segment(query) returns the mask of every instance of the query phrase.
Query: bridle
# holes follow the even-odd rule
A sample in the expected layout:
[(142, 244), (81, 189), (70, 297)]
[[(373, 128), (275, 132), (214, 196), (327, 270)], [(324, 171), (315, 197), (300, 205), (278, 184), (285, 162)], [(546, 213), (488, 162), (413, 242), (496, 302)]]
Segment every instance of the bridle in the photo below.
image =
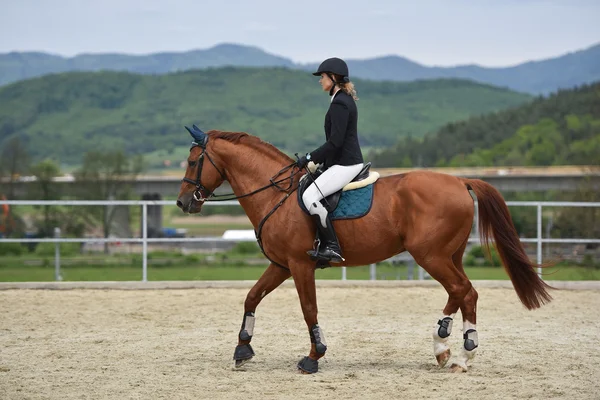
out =
[(207, 137), (202, 143), (193, 142), (190, 151), (195, 147), (200, 147), (202, 150), (197, 161), (195, 162), (190, 162), (189, 165), (192, 166), (196, 163), (198, 165), (196, 179), (194, 180), (184, 177), (181, 181), (195, 185), (195, 190), (193, 194), (194, 201), (203, 202), (214, 196), (214, 193), (201, 184), (201, 177), (205, 155), (220, 175), (223, 180), (226, 180), (226, 176), (216, 165), (206, 150)]

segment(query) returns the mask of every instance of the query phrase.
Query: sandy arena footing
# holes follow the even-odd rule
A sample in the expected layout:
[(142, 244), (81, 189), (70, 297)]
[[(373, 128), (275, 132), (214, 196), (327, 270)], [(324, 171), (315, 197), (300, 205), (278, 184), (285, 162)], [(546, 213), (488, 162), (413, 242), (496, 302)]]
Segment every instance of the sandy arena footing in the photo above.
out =
[[(257, 356), (240, 371), (232, 371), (232, 357), (243, 313), (243, 302), (252, 282), (76, 282), (12, 284), (3, 283), (0, 292), (0, 399), (277, 399), (438, 399), (504, 399), (543, 398), (588, 399), (599, 398), (597, 384), (600, 380), (600, 321), (597, 316), (600, 299), (600, 286), (579, 281), (555, 285), (569, 290), (553, 291), (554, 301), (538, 310), (526, 311), (507, 281), (473, 282), (479, 293), (478, 322), (480, 349), (469, 373), (454, 374), (438, 369), (433, 355), (431, 332), (448, 297), (438, 282), (326, 281), (318, 282), (319, 321), (324, 330), (329, 349), (316, 375), (298, 375), (295, 363), (309, 351), (309, 338), (292, 280), (265, 298), (257, 310), (253, 346)], [(449, 345), (457, 355), (462, 341), (460, 317), (458, 313)], [(70, 289), (66, 290), (27, 290), (32, 289)]]

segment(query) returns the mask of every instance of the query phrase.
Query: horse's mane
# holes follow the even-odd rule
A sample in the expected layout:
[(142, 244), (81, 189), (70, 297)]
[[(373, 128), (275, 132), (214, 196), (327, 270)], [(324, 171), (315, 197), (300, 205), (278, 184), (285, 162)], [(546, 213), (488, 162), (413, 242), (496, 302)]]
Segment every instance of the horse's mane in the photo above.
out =
[(207, 132), (210, 138), (221, 139), (234, 143), (242, 143), (247, 144), (252, 147), (259, 148), (265, 151), (270, 156), (273, 158), (281, 158), (288, 162), (292, 162), (291, 158), (271, 144), (264, 141), (257, 137), (244, 132), (230, 132), (224, 131), (212, 130)]

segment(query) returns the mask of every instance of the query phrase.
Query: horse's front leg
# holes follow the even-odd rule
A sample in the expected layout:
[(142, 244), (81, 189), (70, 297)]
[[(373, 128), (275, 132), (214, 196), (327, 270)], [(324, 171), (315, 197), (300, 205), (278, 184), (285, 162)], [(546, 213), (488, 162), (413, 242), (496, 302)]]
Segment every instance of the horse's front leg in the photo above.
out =
[(304, 373), (316, 373), (318, 370), (318, 359), (324, 356), (327, 348), (322, 329), (318, 324), (317, 316), (318, 312), (317, 305), (315, 281), (315, 268), (312, 263), (304, 264), (295, 265), (292, 269), (292, 273), (300, 300), (302, 310), (309, 332), (311, 343), (311, 348), (309, 356), (305, 357), (298, 363), (297, 367)]
[(235, 349), (233, 358), (235, 362), (235, 368), (240, 367), (252, 358), (255, 354), (250, 344), (253, 334), (255, 319), (255, 312), (258, 305), (264, 297), (279, 286), (287, 279), (291, 276), (290, 271), (277, 266), (271, 263), (247, 295), (244, 306), (244, 315), (242, 325), (238, 337), (238, 344)]

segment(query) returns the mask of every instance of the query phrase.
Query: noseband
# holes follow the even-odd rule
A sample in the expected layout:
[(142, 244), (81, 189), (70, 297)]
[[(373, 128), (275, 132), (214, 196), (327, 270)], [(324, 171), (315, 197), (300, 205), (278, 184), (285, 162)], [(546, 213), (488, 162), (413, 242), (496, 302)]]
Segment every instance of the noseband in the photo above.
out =
[(194, 180), (184, 177), (181, 181), (195, 185), (195, 190), (193, 193), (193, 198), (198, 202), (203, 202), (214, 196), (214, 193), (201, 184), (201, 176), (203, 168), (204, 157), (206, 156), (210, 162), (219, 173), (222, 179), (226, 180), (225, 175), (219, 170), (210, 156), (207, 151), (206, 148), (208, 137), (200, 143), (193, 142), (192, 146), (190, 150), (196, 147), (202, 148), (202, 151), (197, 161), (196, 160), (197, 168), (197, 172), (196, 179)]

